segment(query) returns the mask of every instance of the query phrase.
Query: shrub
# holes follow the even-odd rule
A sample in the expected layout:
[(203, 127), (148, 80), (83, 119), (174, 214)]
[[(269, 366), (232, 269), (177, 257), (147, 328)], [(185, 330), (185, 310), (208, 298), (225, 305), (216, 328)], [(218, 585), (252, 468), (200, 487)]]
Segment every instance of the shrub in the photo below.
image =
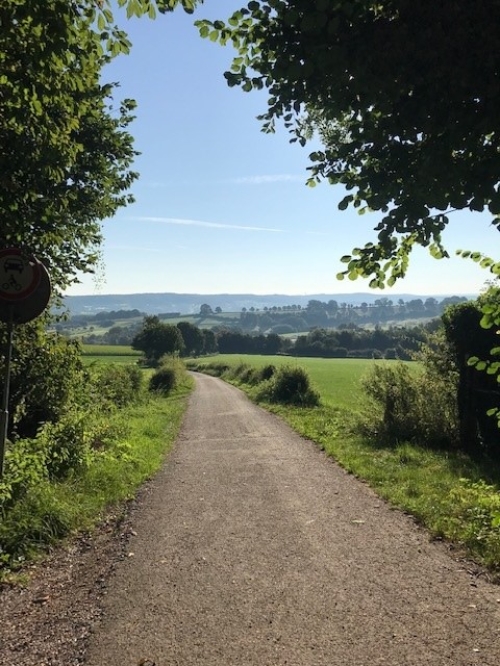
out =
[(86, 380), (85, 393), (82, 397), (83, 403), (90, 398), (93, 403), (89, 406), (100, 405), (100, 409), (107, 409), (120, 408), (138, 401), (141, 397), (143, 384), (143, 375), (141, 369), (135, 366), (108, 364), (96, 364), (88, 368)]
[(236, 366), (228, 371), (226, 374), (228, 378), (236, 381), (242, 383), (252, 385), (258, 384), (260, 380), (259, 371), (258, 369), (248, 364), (241, 363)]
[(253, 369), (249, 364), (241, 362), (237, 364), (230, 367), (225, 373), (228, 379), (244, 381), (243, 377), (247, 377), (249, 372)]
[(391, 365), (376, 365), (363, 381), (364, 388), (372, 402), (373, 408), (361, 418), (360, 426), (363, 433), (390, 442), (412, 441), (426, 445), (456, 447), (458, 435), (458, 424), (456, 398), (456, 389), (448, 377), (438, 374), (428, 367), (421, 372), (399, 362)]
[[(46, 332), (44, 328), (45, 322), (41, 319), (17, 328), (13, 346), (10, 385), (10, 397), (9, 404), (11, 416), (9, 424), (9, 435), (10, 439), (35, 437), (40, 425), (46, 422), (56, 422), (67, 407), (75, 398), (81, 384), (82, 376), (82, 367), (78, 345), (56, 334)], [(3, 373), (4, 346), (7, 344), (6, 327), (0, 324), (0, 369)]]
[(197, 362), (190, 359), (191, 360), (186, 361), (186, 367), (191, 370), (198, 371), (208, 375), (219, 377), (229, 371), (231, 366), (228, 364), (220, 362), (204, 363)]
[(260, 393), (259, 398), (263, 398), (272, 403), (277, 403), (307, 407), (317, 406), (319, 403), (319, 394), (311, 388), (309, 376), (303, 368), (297, 367), (283, 366), (277, 370), (266, 384)]
[(167, 394), (177, 386), (186, 372), (186, 368), (183, 362), (178, 358), (170, 356), (165, 356), (160, 359), (160, 366), (151, 377), (149, 381), (149, 391), (155, 391), (160, 393)]
[(13, 443), (7, 440), (5, 455), (5, 464), (4, 475), (0, 483), (0, 514), (4, 515), (6, 509), (20, 499), (31, 487), (39, 485), (48, 476), (46, 466), (46, 454), (36, 440), (25, 439)]
[(174, 368), (170, 367), (160, 367), (151, 377), (149, 381), (149, 390), (165, 394), (167, 394), (174, 389), (177, 383), (177, 374)]
[(45, 462), (48, 475), (52, 479), (62, 479), (77, 471), (89, 462), (90, 449), (89, 444), (89, 436), (86, 430), (87, 415), (82, 412), (71, 411), (66, 414), (55, 424), (47, 423), (40, 432), (37, 438), (38, 445), (45, 453)]
[(259, 381), (266, 381), (272, 378), (273, 376), (276, 372), (276, 366), (272, 365), (273, 364), (268, 364), (261, 368), (258, 373), (259, 379)]

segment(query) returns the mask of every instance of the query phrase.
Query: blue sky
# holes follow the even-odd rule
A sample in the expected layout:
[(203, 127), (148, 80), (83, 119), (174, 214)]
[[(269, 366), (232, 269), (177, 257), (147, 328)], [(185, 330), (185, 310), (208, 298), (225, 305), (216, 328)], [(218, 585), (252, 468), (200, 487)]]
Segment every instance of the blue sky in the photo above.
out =
[[(118, 57), (105, 72), (105, 80), (120, 82), (119, 98), (130, 97), (138, 101), (137, 118), (131, 127), (140, 154), (134, 168), (142, 174), (132, 189), (137, 201), (104, 223), (103, 269), (97, 280), (91, 276), (82, 276), (82, 283), (71, 288), (69, 294), (108, 294), (152, 292), (290, 294), (369, 292), (368, 280), (338, 281), (335, 276), (343, 268), (339, 257), (376, 238), (377, 214), (360, 216), (354, 211), (338, 211), (337, 206), (343, 195), (342, 189), (324, 183), (313, 189), (305, 185), (310, 148), (290, 144), (284, 128), (273, 135), (263, 134), (256, 116), (265, 109), (267, 95), (227, 88), (223, 73), (230, 66), (233, 50), (200, 38), (192, 22), (197, 18), (226, 18), (243, 4), (238, 0), (209, 0), (191, 17), (180, 10), (152, 21), (145, 18), (127, 20), (122, 12), (115, 13), (119, 23), (126, 29), (133, 44), (131, 55)], [(430, 258), (425, 250), (415, 251), (408, 276), (383, 294), (472, 294), (480, 291), (490, 275), (473, 263), (456, 257), (440, 261)], [(454, 213), (444, 238), (451, 255), (458, 248), (478, 250), (495, 256), (498, 237), (486, 214)]]

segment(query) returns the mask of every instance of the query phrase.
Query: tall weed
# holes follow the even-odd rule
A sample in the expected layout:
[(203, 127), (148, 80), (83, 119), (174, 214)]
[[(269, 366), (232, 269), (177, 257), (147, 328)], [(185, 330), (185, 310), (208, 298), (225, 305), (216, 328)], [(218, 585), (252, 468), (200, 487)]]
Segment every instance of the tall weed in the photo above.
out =
[(418, 357), (423, 367), (421, 371), (416, 371), (407, 364), (400, 362), (388, 365), (380, 364), (375, 365), (369, 374), (363, 378), (362, 385), (371, 402), (370, 407), (360, 418), (359, 425), (362, 433), (374, 438), (394, 442), (411, 441), (435, 447), (456, 448), (458, 444), (459, 425), (458, 420), (457, 391), (456, 373), (441, 349), (427, 346)]

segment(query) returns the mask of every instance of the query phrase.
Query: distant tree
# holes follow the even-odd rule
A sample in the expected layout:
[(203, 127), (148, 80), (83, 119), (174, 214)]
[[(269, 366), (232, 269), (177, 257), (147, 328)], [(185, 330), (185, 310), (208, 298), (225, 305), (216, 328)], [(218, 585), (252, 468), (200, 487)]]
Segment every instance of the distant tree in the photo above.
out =
[(271, 333), (266, 336), (263, 354), (273, 355), (277, 354), (281, 351), (282, 347), (282, 339), (277, 333)]
[(214, 313), (210, 305), (206, 304), (202, 304), (200, 307), (200, 315), (206, 317)]
[(157, 316), (148, 316), (144, 318), (142, 329), (135, 336), (132, 341), (132, 349), (143, 352), (148, 362), (155, 364), (163, 355), (183, 352), (184, 344), (180, 330), (174, 325), (162, 323)]
[(312, 299), (308, 301), (306, 308), (309, 311), (325, 311), (326, 307), (326, 304), (321, 301), (313, 299)]
[(212, 354), (217, 352), (217, 344), (216, 337), (215, 333), (211, 330), (207, 329), (201, 329), (203, 337), (203, 354)]
[(220, 314), (222, 313), (222, 310), (220, 306), (217, 306), (215, 309), (215, 313)]
[(204, 344), (204, 338), (200, 328), (186, 321), (177, 322), (177, 327), (181, 333), (184, 344), (183, 354), (188, 355), (195, 354), (193, 355), (198, 355), (202, 353)]

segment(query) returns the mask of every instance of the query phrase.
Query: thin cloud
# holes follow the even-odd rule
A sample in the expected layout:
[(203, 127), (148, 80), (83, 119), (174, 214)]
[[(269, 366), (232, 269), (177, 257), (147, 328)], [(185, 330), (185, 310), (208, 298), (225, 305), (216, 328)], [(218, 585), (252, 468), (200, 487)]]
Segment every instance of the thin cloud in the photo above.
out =
[(169, 183), (157, 181), (148, 181), (150, 182), (146, 182), (142, 183), (147, 187), (152, 188), (163, 188), (167, 187), (172, 184)]
[(240, 184), (264, 184), (280, 182), (304, 182), (304, 175), (278, 174), (274, 175), (260, 175), (236, 178), (231, 181)]
[(176, 218), (140, 216), (133, 219), (145, 222), (157, 222), (165, 224), (185, 226), (192, 226), (205, 228), (224, 229), (243, 231), (279, 233), (283, 233), (284, 230), (273, 228), (249, 226), (233, 225), (196, 220)]
[(114, 245), (105, 245), (106, 249), (113, 250), (127, 251), (140, 252), (150, 252), (164, 254), (164, 249), (143, 247), (134, 246)]

